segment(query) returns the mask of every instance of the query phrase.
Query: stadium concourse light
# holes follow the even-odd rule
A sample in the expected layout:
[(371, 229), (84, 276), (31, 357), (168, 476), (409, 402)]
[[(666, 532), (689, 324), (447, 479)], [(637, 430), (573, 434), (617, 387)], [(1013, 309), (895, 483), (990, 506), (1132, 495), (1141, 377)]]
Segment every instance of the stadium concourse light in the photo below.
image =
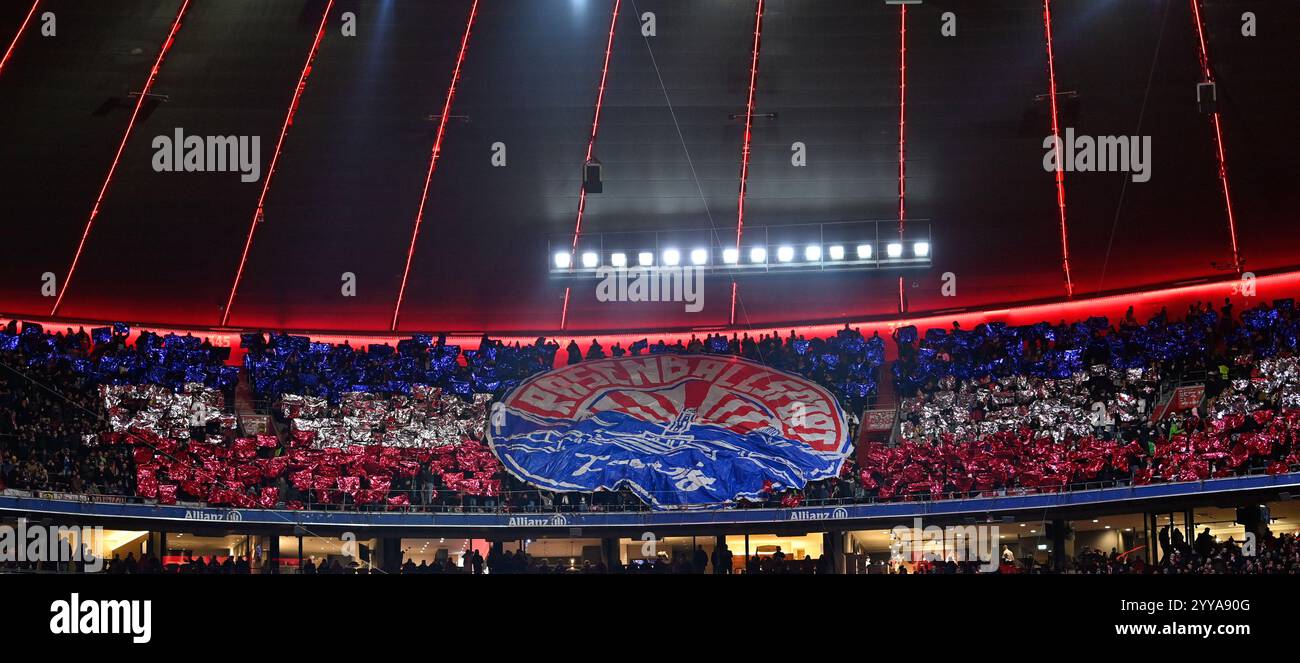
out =
[(767, 250), (763, 247), (753, 247), (750, 252), (750, 259), (752, 263), (765, 263), (767, 260)]
[(737, 264), (739, 257), (739, 251), (734, 248), (728, 248), (723, 250), (723, 262), (727, 264)]
[(627, 263), (627, 254), (619, 252), (611, 254), (611, 264), (615, 267), (626, 267)]
[(571, 262), (571, 255), (567, 252), (557, 252), (554, 257), (554, 262), (557, 269), (569, 269)]
[(638, 253), (638, 262), (640, 266), (647, 267), (653, 265), (654, 259), (654, 254), (650, 252), (645, 251)]
[(680, 262), (680, 252), (676, 249), (668, 249), (663, 252), (663, 261), (665, 265), (672, 266), (677, 266)]
[(928, 257), (930, 250), (930, 244), (926, 241), (919, 241), (914, 243), (913, 248), (914, 254), (916, 257), (923, 258)]
[(872, 256), (872, 246), (869, 244), (861, 244), (856, 247), (856, 252), (858, 259), (863, 260), (870, 259)]
[(828, 248), (829, 257), (833, 260), (841, 260), (844, 258), (845, 252), (843, 245), (833, 245)]
[(808, 262), (819, 262), (821, 259), (821, 247), (818, 245), (808, 245), (805, 250), (805, 260)]
[(778, 248), (778, 261), (783, 263), (792, 261), (794, 255), (794, 251), (792, 247), (788, 246), (782, 246)]
[(890, 258), (898, 258), (902, 256), (903, 246), (901, 242), (891, 242), (887, 244), (887, 256)]
[(589, 269), (596, 268), (599, 264), (600, 260), (598, 254), (594, 252), (585, 252), (582, 256), (582, 263), (584, 267)]
[(695, 265), (704, 265), (708, 262), (709, 254), (708, 249), (698, 248), (691, 251), (691, 262)]

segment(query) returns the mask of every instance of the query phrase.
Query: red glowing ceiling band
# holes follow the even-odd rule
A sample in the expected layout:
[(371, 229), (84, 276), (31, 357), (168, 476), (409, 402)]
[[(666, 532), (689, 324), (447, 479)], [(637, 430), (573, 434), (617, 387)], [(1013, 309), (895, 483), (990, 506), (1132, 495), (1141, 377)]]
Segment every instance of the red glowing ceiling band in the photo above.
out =
[(562, 309), (562, 313), (560, 325), (560, 330), (564, 330), (566, 328), (568, 307), (571, 293), (571, 287), (566, 286), (564, 299)]
[[(1234, 275), (1194, 284), (1150, 286), (1133, 290), (1050, 302), (993, 304), (957, 311), (940, 312), (930, 311), (901, 316), (864, 317), (847, 320), (869, 337), (875, 330), (887, 338), (896, 328), (907, 326), (949, 328), (955, 321), (968, 330), (982, 323), (1002, 322), (1012, 326), (1058, 320), (1078, 320), (1094, 316), (1121, 316), (1130, 305), (1140, 318), (1156, 314), (1160, 309), (1177, 310), (1198, 301), (1217, 301), (1227, 296), (1249, 307), (1255, 298), (1240, 299), (1240, 278)], [(529, 344), (541, 335), (565, 345), (572, 339), (583, 346), (595, 336), (608, 347), (617, 342), (625, 346), (651, 335), (670, 344), (680, 339), (685, 345), (693, 335), (716, 333), (717, 327), (667, 329), (640, 327), (635, 329), (585, 330), (581, 336), (557, 334), (548, 330), (535, 330), (499, 335), (488, 330), (462, 330), (448, 333), (447, 343), (462, 346), (478, 343), (483, 333), (490, 333), (493, 339), (508, 344)], [(226, 328), (142, 323), (131, 325), (131, 341), (145, 330), (160, 335), (170, 334), (208, 336), (214, 344), (231, 348), (229, 365), (240, 365), (244, 351), (239, 345), (239, 334), (245, 332), (267, 332), (267, 328)], [(306, 335), (316, 341), (334, 344), (350, 343), (356, 349), (371, 343), (394, 345), (405, 337), (384, 331), (294, 328), (275, 328), (279, 332)], [(1264, 302), (1300, 294), (1300, 271), (1288, 271), (1256, 277), (1257, 301)], [(787, 320), (755, 325), (782, 334), (788, 331), (811, 337), (836, 335), (846, 321), (812, 323)], [(72, 326), (96, 327), (110, 325), (112, 319), (54, 318), (37, 319), (0, 313), (0, 326), (12, 319), (42, 324), (48, 329)], [(894, 348), (891, 343), (887, 347), (887, 358), (894, 359)]]
[[(764, 11), (764, 0), (758, 0), (757, 3), (746, 114), (745, 127), (742, 146), (742, 158), (737, 210), (736, 252), (738, 261), (742, 241), (749, 160), (750, 156), (753, 119), (757, 77), (757, 69), (760, 50), (762, 22)], [(736, 309), (738, 285), (733, 277), (729, 323), (734, 325), (736, 320)]]
[(51, 310), (50, 316), (57, 315), (85, 246), (88, 237), (94, 222), (99, 213), (105, 196), (146, 99), (147, 99), (159, 72), (165, 56), (174, 43), (175, 37), (180, 28), (182, 19), (191, 1), (184, 0), (181, 5), (167, 38), (164, 42), (150, 72), (145, 85), (140, 92), (124, 134), (90, 213), (68, 271)]
[(221, 322), (223, 326), (227, 324), (247, 260), (257, 226), (264, 218), (264, 206), (288, 130), (291, 126), (315, 58), (324, 35), (328, 17), (335, 0), (329, 0), (325, 9), (320, 23), (299, 78), (282, 126), (255, 210), (231, 290), (223, 312)]
[[(615, 0), (608, 34), (606, 47), (591, 130), (584, 163), (584, 168), (592, 159), (596, 142), (612, 51), (617, 19), (621, 5), (621, 0)], [(573, 266), (584, 217), (587, 194), (585, 188), (585, 172), (584, 181), (580, 188), (580, 193), (569, 264)], [(561, 330), (565, 329), (567, 322), (567, 314), (571, 291), (571, 287), (566, 287), (560, 326)]]
[(457, 85), (460, 78), (472, 30), (477, 14), (478, 0), (474, 0), (471, 6), (456, 62), (444, 102), (435, 139), (410, 242), (390, 328), (396, 331), (419, 233), (422, 223), (430, 186), (441, 153), (441, 149), (451, 111)]
[(1200, 62), (1204, 79), (1208, 81), (1212, 80), (1212, 73), (1209, 64), (1208, 50), (1204, 35), (1202, 22), (1199, 9), (1200, 0), (1190, 0), (1192, 10), (1198, 37)]
[[(899, 166), (898, 205), (898, 221), (899, 239), (903, 240), (905, 221), (906, 206), (905, 202), (906, 188), (906, 136), (905, 132), (906, 98), (906, 5), (900, 5), (900, 79), (899, 146), (898, 150)], [(906, 302), (904, 292), (904, 277), (899, 275), (899, 312), (906, 312)]]
[(8, 62), (18, 43), (21, 36), (25, 30), (33, 16), (41, 0), (35, 0), (9, 46), (2, 57), (0, 57), (0, 72), (2, 72), (6, 63)]
[[(1218, 173), (1222, 188), (1229, 228), (1234, 268), (1239, 271), (1243, 268), (1239, 255), (1235, 218), (1227, 175), (1227, 164), (1221, 125), (1220, 113), (1216, 110), (1211, 114), (1215, 132), (1215, 142), (1219, 169)], [(1199, 9), (1200, 0), (1190, 0), (1196, 25), (1200, 52), (1200, 60), (1204, 82), (1213, 83), (1214, 79), (1211, 67)]]
[[(612, 51), (612, 46), (615, 34), (616, 23), (621, 3), (621, 0), (615, 0), (607, 41), (597, 99), (595, 106), (593, 121), (584, 163), (590, 162), (594, 153), (594, 148), (598, 134), (599, 125)], [(586, 193), (584, 184), (580, 190), (580, 197), (573, 242), (573, 250), (576, 251), (585, 209)]]
[(1069, 250), (1064, 181), (1064, 169), (1061, 150), (1061, 140), (1058, 120), (1057, 93), (1054, 63), (1054, 54), (1050, 5), (1050, 0), (1044, 0), (1044, 21), (1049, 72), (1049, 94), (1051, 106), (1052, 132), (1055, 138), (1054, 147), (1056, 162), (1056, 173), (1055, 173), (1062, 253), (1062, 263), (1067, 297), (1073, 297), (1073, 289), (1069, 261)]

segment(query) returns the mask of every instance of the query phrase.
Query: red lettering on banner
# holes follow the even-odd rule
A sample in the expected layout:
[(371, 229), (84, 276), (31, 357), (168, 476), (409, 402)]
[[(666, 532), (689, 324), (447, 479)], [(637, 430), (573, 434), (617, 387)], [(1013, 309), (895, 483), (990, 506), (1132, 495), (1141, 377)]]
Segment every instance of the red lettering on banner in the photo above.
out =
[(619, 363), (625, 366), (628, 372), (628, 384), (632, 386), (655, 385), (660, 383), (658, 363), (652, 357), (641, 360), (632, 360)]
[[(782, 434), (802, 442), (819, 451), (832, 451), (838, 448), (844, 434), (841, 419), (830, 394), (816, 385), (787, 374), (743, 361), (691, 356), (659, 355), (646, 357), (599, 360), (556, 370), (533, 379), (508, 399), (508, 405), (530, 415), (552, 418), (575, 418), (580, 410), (587, 408), (602, 394), (607, 394), (622, 406), (648, 417), (662, 416), (618, 393), (618, 389), (654, 389), (690, 381), (705, 389), (704, 384), (756, 399), (765, 406), (770, 415), (751, 405), (736, 408), (737, 403), (720, 402), (707, 416), (717, 416), (719, 407), (730, 411), (726, 415), (743, 421), (731, 424), (738, 432), (749, 433), (763, 426), (775, 424), (782, 428)], [(661, 393), (652, 394), (664, 412), (672, 412), (675, 404)], [(695, 402), (704, 395), (702, 390), (693, 401), (688, 393), (687, 402)]]
[(573, 408), (576, 404), (576, 400), (562, 400), (555, 394), (533, 386), (528, 386), (514, 400), (513, 405), (533, 414), (549, 417), (572, 417)]

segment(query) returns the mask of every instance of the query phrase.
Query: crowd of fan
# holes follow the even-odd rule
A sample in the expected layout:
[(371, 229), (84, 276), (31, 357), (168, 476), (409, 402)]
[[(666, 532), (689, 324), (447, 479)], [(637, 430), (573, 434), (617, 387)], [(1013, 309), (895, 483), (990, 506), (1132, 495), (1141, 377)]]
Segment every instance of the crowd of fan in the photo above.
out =
[(124, 326), (48, 332), (39, 325), (10, 320), (0, 332), (0, 488), (61, 491), (91, 494), (128, 495), (134, 491), (135, 473), (129, 449), (93, 448), (82, 445), (85, 434), (102, 429), (103, 410), (96, 391), (97, 385), (148, 382), (176, 388), (187, 382), (205, 383), (233, 394), (238, 370), (223, 364), (230, 352), (192, 336), (161, 336), (143, 331), (133, 344), (127, 342), (129, 330)]
[(1161, 554), (1158, 563), (1150, 566), (1141, 552), (1120, 552), (1114, 548), (1108, 554), (1100, 550), (1084, 548), (1069, 564), (1067, 571), (1084, 574), (1135, 574), (1147, 572), (1168, 575), (1291, 575), (1300, 574), (1300, 542), (1294, 534), (1275, 535), (1268, 533), (1259, 539), (1253, 551), (1249, 551), (1233, 537), (1219, 542), (1206, 527), (1192, 542), (1185, 539), (1180, 530), (1166, 526), (1161, 531), (1159, 541)]
[[(1136, 320), (1131, 308), (1116, 328), (1100, 317), (1071, 325), (1010, 327), (990, 324), (971, 330), (930, 330), (919, 342), (913, 329), (896, 334), (901, 356), (894, 368), (898, 389), (907, 395), (901, 407), (903, 440), (896, 446), (868, 443), (860, 451), (863, 465), (856, 478), (876, 496), (959, 496), (974, 491), (1059, 490), (1072, 483), (1203, 480), (1258, 468), (1277, 474), (1299, 464), (1300, 386), (1283, 374), (1295, 358), (1300, 319), (1290, 299), (1259, 305), (1234, 320), (1230, 300), (1217, 312), (1206, 302), (1190, 306), (1184, 320), (1171, 322), (1165, 310), (1143, 325)], [(1205, 383), (1206, 406), (1151, 421), (1161, 377), (1169, 383), (1185, 377)], [(1281, 374), (1252, 382), (1251, 377), (1270, 372)]]
[[(465, 397), (482, 392), (500, 397), (529, 376), (554, 367), (560, 345), (540, 337), (531, 345), (509, 344), (483, 336), (477, 349), (470, 350), (448, 343), (445, 336), (416, 335), (396, 345), (374, 344), (358, 349), (345, 342), (341, 344), (316, 343), (305, 336), (254, 333), (241, 336), (246, 353), (244, 361), (255, 396), (268, 405), (284, 394), (310, 395), (337, 401), (343, 393), (358, 391), (409, 394), (413, 385), (431, 385)], [(833, 391), (849, 410), (859, 411), (873, 402), (877, 392), (877, 369), (884, 361), (884, 341), (877, 333), (870, 338), (847, 326), (833, 337), (808, 339), (791, 331), (787, 338), (775, 333), (751, 337), (748, 333), (726, 336), (719, 334), (669, 344), (661, 340), (653, 344), (644, 339), (624, 348), (617, 342), (608, 351), (594, 338), (585, 353), (574, 340), (565, 349), (567, 365), (613, 357), (665, 354), (707, 354), (734, 355), (808, 377)]]
[(1198, 536), (1194, 544), (1176, 548), (1166, 555), (1157, 569), (1158, 573), (1179, 575), (1300, 574), (1300, 544), (1295, 535), (1265, 536), (1257, 544), (1254, 554), (1247, 555), (1240, 544), (1230, 537), (1226, 542), (1216, 542), (1206, 529)]
[(1092, 366), (1103, 365), (1117, 369), (1163, 367), (1163, 373), (1174, 376), (1209, 368), (1246, 352), (1269, 356), (1285, 349), (1295, 351), (1295, 336), (1299, 322), (1291, 300), (1280, 300), (1243, 313), (1238, 324), (1229, 298), (1218, 312), (1208, 301), (1191, 305), (1183, 320), (1173, 320), (1164, 308), (1145, 324), (1138, 322), (1131, 307), (1116, 327), (1105, 318), (1092, 318), (1071, 324), (1062, 321), (1054, 326), (1046, 322), (1013, 328), (1001, 323), (983, 324), (972, 330), (964, 330), (956, 322), (951, 329), (929, 329), (922, 338), (912, 326), (894, 333), (900, 355), (893, 370), (900, 396), (938, 389), (940, 380), (948, 375), (961, 379), (1004, 378), (1021, 375), (1066, 379)]
[[(1041, 559), (1031, 557), (1017, 558), (1006, 548), (998, 559), (995, 574), (1047, 574), (1120, 575), (1149, 573), (1168, 575), (1300, 575), (1300, 539), (1294, 534), (1275, 535), (1268, 531), (1258, 539), (1258, 545), (1251, 549), (1231, 537), (1220, 542), (1207, 527), (1192, 540), (1186, 539), (1179, 528), (1166, 526), (1159, 532), (1156, 564), (1148, 560), (1149, 547), (1145, 546), (1122, 552), (1113, 546), (1108, 553), (1101, 549), (1084, 546), (1074, 555), (1063, 558), (1058, 566), (1051, 558)], [(896, 558), (882, 565), (884, 572), (891, 574), (974, 574), (987, 572), (984, 562), (956, 560), (950, 554), (946, 559), (932, 555), (906, 565)]]
[[(849, 411), (859, 411), (874, 404), (877, 393), (877, 368), (883, 364), (885, 351), (884, 340), (876, 332), (869, 339), (847, 324), (834, 337), (809, 339), (792, 331), (784, 337), (777, 333), (761, 334), (757, 337), (735, 333), (729, 338), (722, 334), (710, 334), (701, 339), (693, 334), (688, 342), (650, 344), (644, 338), (625, 349), (617, 342), (609, 350), (609, 357), (637, 356), (643, 353), (706, 354), (732, 355), (806, 377), (826, 387), (840, 399), (842, 405)], [(594, 338), (585, 354), (574, 340), (566, 348), (567, 364), (572, 365), (585, 360), (603, 359), (607, 357), (604, 347)]]
[[(85, 333), (69, 331), (43, 336), (42, 345), (58, 352), (32, 353), (18, 347), (0, 350), (0, 488), (58, 491), (77, 493), (127, 495), (134, 489), (134, 473), (129, 454), (119, 449), (93, 449), (82, 446), (82, 434), (96, 427), (99, 410), (92, 378), (76, 371), (63, 357), (90, 357), (89, 337)], [(5, 332), (10, 338), (17, 338), (15, 325), (11, 322)]]
[[(726, 574), (739, 573), (734, 554), (725, 544), (708, 553), (699, 545), (693, 550), (674, 550), (670, 555), (662, 551), (652, 558), (634, 559), (625, 564), (618, 560), (609, 566), (601, 559), (585, 559), (537, 557), (523, 551), (493, 551), (485, 558), (477, 552), (466, 554), (458, 567), (449, 557), (440, 562), (417, 564), (408, 559), (401, 567), (401, 574), (443, 573), (472, 573), (548, 575), (553, 574), (613, 574), (651, 575)], [(833, 574), (832, 560), (823, 554), (816, 558), (809, 556), (797, 560), (777, 547), (773, 553), (749, 555), (741, 564), (745, 574)]]
[[(1294, 356), (1300, 319), (1289, 299), (1243, 311), (1238, 323), (1227, 300), (1219, 312), (1207, 304), (1193, 305), (1182, 321), (1172, 321), (1165, 310), (1143, 325), (1131, 311), (1113, 328), (1101, 317), (1073, 324), (1010, 327), (993, 323), (970, 329), (929, 330), (921, 337), (908, 327), (895, 333), (900, 356), (893, 369), (898, 391), (906, 396), (903, 447), (864, 446), (860, 468), (851, 459), (840, 478), (813, 483), (802, 490), (785, 489), (739, 506), (798, 506), (807, 503), (930, 495), (936, 497), (1024, 488), (1058, 488), (1073, 481), (1182, 480), (1220, 476), (1243, 468), (1237, 457), (1188, 472), (1157, 463), (1163, 455), (1196, 450), (1175, 448), (1182, 436), (1224, 431), (1213, 408), (1219, 396), (1241, 396), (1249, 387), (1237, 387), (1264, 358)], [(602, 346), (594, 340), (585, 353), (573, 342), (559, 358), (560, 345), (540, 338), (532, 345), (507, 344), (484, 337), (475, 351), (447, 344), (445, 337), (416, 336), (393, 347), (320, 344), (302, 336), (245, 334), (245, 366), (255, 394), (268, 403), (288, 392), (334, 399), (349, 391), (401, 392), (425, 383), (465, 397), (478, 393), (500, 394), (559, 359), (569, 363), (645, 353), (730, 353), (804, 375), (832, 388), (851, 413), (873, 403), (877, 368), (884, 360), (884, 341), (877, 335), (867, 338), (847, 327), (831, 338), (808, 339), (797, 335), (710, 335), (685, 342)], [(234, 392), (225, 351), (193, 337), (143, 335), (129, 345), (125, 328), (53, 333), (11, 322), (0, 339), (0, 487), (132, 494), (136, 477), (129, 448), (81, 446), (82, 436), (102, 430), (103, 413), (93, 387), (104, 382), (148, 382), (176, 386), (197, 381)], [(415, 475), (393, 480), (392, 491), (410, 496), (410, 504), (443, 508), (580, 511), (633, 509), (640, 501), (626, 491), (585, 495), (542, 492), (498, 472), (499, 494), (467, 495), (443, 485), (423, 465)], [(1158, 382), (1205, 371), (1207, 411), (1149, 421)], [(1292, 465), (1295, 439), (1287, 405), (1278, 400), (1265, 420), (1243, 419), (1227, 431), (1231, 444), (1265, 426), (1282, 435), (1278, 445), (1250, 456), (1251, 462)], [(1038, 473), (1016, 469), (993, 480), (960, 463), (979, 453), (1032, 464), (1051, 459), (1077, 461), (1076, 467)], [(1067, 404), (1077, 415), (1091, 401), (1105, 402), (1109, 420), (1060, 422), (1043, 403)], [(282, 475), (250, 488), (247, 499), (272, 486), (282, 503), (295, 492)], [(968, 406), (957, 419), (934, 419), (934, 413), (955, 398)], [(934, 456), (923, 474), (917, 475), (918, 459)], [(1250, 393), (1252, 399), (1279, 395)]]

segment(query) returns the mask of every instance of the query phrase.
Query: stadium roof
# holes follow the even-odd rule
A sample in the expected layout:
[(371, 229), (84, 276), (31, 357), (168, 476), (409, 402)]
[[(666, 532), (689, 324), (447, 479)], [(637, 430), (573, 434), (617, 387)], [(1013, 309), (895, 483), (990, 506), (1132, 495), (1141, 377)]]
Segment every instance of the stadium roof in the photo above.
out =
[[(430, 159), (473, 0), (296, 0), (280, 2), (190, 0), (141, 110), (59, 308), (59, 316), (197, 325), (220, 323), (283, 122), (328, 4), (331, 14), (301, 95), (229, 315), (230, 325), (307, 329), (388, 330)], [(559, 326), (566, 284), (546, 277), (548, 237), (572, 233), (614, 0), (479, 0), (412, 264), (401, 317), (401, 330), (547, 331)], [(1063, 297), (1056, 181), (1042, 166), (1051, 119), (1043, 5), (1033, 0), (928, 1), (907, 8), (906, 216), (933, 224), (934, 268), (906, 275), (905, 290), (913, 313)], [(1066, 173), (1064, 182), (1075, 295), (1222, 276), (1233, 260), (1211, 116), (1197, 112), (1200, 42), (1190, 1), (1051, 1), (1059, 124), (1085, 136), (1151, 136), (1151, 181), (1134, 183), (1128, 173)], [(60, 289), (149, 72), (185, 0), (42, 1), (0, 73), (0, 194), (6, 217), (0, 251), (0, 312), (47, 317), (53, 304), (44, 275), (52, 272)], [(695, 229), (734, 241), (757, 0), (620, 0), (594, 156), (603, 164), (604, 192), (587, 196), (584, 233)], [(898, 217), (900, 9), (874, 0), (765, 0), (745, 212), (746, 233), (769, 227)], [(1204, 0), (1202, 18), (1215, 81), (1240, 253), (1248, 270), (1263, 272), (1293, 266), (1300, 174), (1294, 154), (1300, 75), (1290, 66), (1300, 10), (1293, 2)], [(759, 326), (887, 315), (898, 310), (898, 273), (757, 276), (740, 281), (736, 322)], [(567, 317), (570, 330), (721, 326), (729, 322), (730, 280), (708, 279), (703, 312), (687, 314), (681, 304), (601, 304), (589, 282), (574, 287)], [(179, 129), (186, 135), (260, 136), (262, 180), (245, 184), (236, 173), (156, 173), (154, 140)], [(25, 0), (0, 7), (0, 48), (5, 48), (32, 8)], [(1258, 37), (1242, 37), (1242, 11), (1256, 13)], [(807, 167), (791, 165), (796, 141), (807, 146)], [(941, 34), (945, 11), (956, 15), (956, 36)], [(356, 297), (341, 294), (344, 273), (355, 275)], [(343, 36), (344, 13), (356, 15), (356, 36)], [(947, 271), (956, 276), (956, 297), (941, 293)], [(493, 166), (495, 143), (506, 146), (506, 167)], [(642, 35), (645, 13), (655, 14), (654, 36)]]

